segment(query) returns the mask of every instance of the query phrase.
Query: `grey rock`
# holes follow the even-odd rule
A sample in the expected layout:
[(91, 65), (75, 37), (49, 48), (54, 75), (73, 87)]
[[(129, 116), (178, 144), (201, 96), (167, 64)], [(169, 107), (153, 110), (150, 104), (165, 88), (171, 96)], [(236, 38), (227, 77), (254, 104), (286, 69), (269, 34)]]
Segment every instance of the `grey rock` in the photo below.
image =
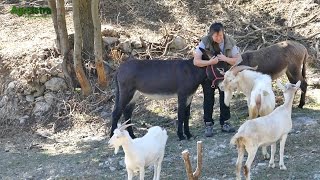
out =
[(109, 25), (105, 25), (107, 26), (101, 26), (104, 28), (101, 33), (102, 33), (102, 36), (109, 37), (119, 37), (119, 33), (115, 30), (115, 28)]
[(36, 88), (36, 92), (33, 93), (33, 96), (36, 97), (42, 96), (45, 90), (45, 87), (43, 86), (38, 85), (34, 88)]
[(116, 44), (114, 43), (119, 42), (119, 39), (116, 37), (103, 37), (103, 39), (102, 37), (103, 41), (105, 44), (110, 46), (111, 45)]
[(34, 109), (33, 110), (33, 114), (37, 115), (35, 116), (40, 116), (42, 115), (50, 109), (50, 105), (48, 103), (44, 102), (40, 101), (42, 102), (37, 102), (35, 105)]
[(116, 170), (116, 168), (111, 166), (109, 166), (110, 171), (112, 171), (112, 172)]
[(132, 47), (135, 49), (143, 48), (142, 47), (142, 41), (141, 43), (140, 39), (132, 39), (131, 42)]
[(132, 51), (131, 44), (130, 40), (128, 39), (120, 39), (120, 44), (118, 45), (121, 50), (126, 53), (128, 53)]
[(120, 160), (119, 163), (120, 166), (125, 167), (126, 167), (124, 160)]
[(44, 96), (44, 100), (50, 105), (52, 105), (54, 101), (55, 97), (53, 93), (49, 92), (50, 93), (46, 93)]
[(46, 83), (44, 82), (48, 81), (49, 78), (48, 75), (45, 74), (43, 75), (39, 78), (39, 81), (42, 83)]
[(27, 115), (24, 116), (19, 118), (20, 125), (21, 124), (25, 124), (26, 120), (30, 117)]
[(9, 100), (8, 96), (5, 95), (5, 97), (4, 95), (0, 101), (0, 108), (7, 104), (8, 100)]
[(170, 48), (179, 50), (185, 48), (187, 45), (186, 40), (180, 36), (176, 36), (173, 41), (169, 46)]
[(51, 79), (45, 83), (46, 90), (47, 89), (48, 89), (52, 91), (56, 91), (63, 90), (67, 89), (67, 85), (64, 80), (64, 79), (56, 77), (55, 77)]
[(37, 102), (44, 101), (44, 97), (42, 96), (40, 96), (36, 98), (35, 101)]
[(26, 101), (29, 102), (34, 102), (35, 99), (33, 95), (27, 95), (26, 97)]

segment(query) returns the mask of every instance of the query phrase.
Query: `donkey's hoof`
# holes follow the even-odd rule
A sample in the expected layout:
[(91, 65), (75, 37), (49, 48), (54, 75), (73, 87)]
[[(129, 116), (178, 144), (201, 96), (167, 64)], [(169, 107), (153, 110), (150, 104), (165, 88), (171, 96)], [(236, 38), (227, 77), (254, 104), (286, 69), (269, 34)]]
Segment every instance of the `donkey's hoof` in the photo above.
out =
[(280, 170), (287, 170), (286, 166), (284, 165), (280, 165)]
[(188, 140), (189, 140), (194, 136), (190, 133), (187, 133), (186, 135)]
[(275, 168), (275, 164), (273, 163), (269, 163), (269, 167), (274, 168)]
[(180, 142), (182, 140), (186, 140), (186, 137), (182, 135), (180, 136), (179, 137)]

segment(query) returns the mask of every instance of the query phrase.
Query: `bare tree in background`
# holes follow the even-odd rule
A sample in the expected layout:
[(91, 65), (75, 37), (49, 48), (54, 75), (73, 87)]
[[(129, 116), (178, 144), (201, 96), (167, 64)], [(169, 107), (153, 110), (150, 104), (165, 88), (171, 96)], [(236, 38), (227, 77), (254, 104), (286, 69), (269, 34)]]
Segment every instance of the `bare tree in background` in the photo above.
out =
[(101, 88), (105, 88), (107, 85), (107, 79), (104, 67), (104, 64), (102, 56), (102, 43), (101, 28), (101, 24), (98, 11), (99, 0), (92, 0), (91, 8), (93, 24), (94, 26), (94, 46), (95, 64), (98, 76), (98, 83)]
[(51, 14), (56, 34), (57, 43), (57, 48), (59, 52), (63, 55), (62, 69), (67, 82), (68, 86), (73, 89), (74, 85), (73, 80), (70, 75), (71, 68), (70, 66), (72, 61), (69, 57), (70, 48), (69, 45), (67, 29), (66, 27), (65, 12), (64, 0), (56, 0), (58, 1), (52, 0), (48, 0), (48, 3), (51, 9)]
[(73, 5), (73, 11), (74, 31), (75, 29), (74, 38), (74, 57), (73, 55), (74, 62), (74, 66), (76, 74), (77, 77), (81, 87), (83, 95), (87, 96), (87, 95), (91, 94), (91, 86), (87, 78), (83, 69), (82, 62), (82, 58), (81, 54), (82, 50), (82, 44), (87, 44), (82, 42), (82, 31), (80, 21), (80, 9), (79, 4), (80, 6), (80, 1), (78, 0), (74, 0), (72, 1)]
[(82, 57), (85, 59), (93, 60), (94, 58), (94, 27), (92, 18), (91, 7), (91, 0), (78, 0), (79, 2), (79, 11), (81, 12), (80, 21), (81, 30), (83, 42), (83, 46), (82, 53), (83, 51)]

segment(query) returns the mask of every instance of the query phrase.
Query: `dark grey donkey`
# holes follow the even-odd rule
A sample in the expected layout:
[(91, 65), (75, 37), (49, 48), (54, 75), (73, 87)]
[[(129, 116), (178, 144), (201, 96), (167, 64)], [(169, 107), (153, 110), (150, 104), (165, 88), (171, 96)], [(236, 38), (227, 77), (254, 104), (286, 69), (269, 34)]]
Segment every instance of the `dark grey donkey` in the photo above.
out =
[[(134, 109), (136, 97), (140, 93), (152, 99), (165, 99), (173, 97), (178, 97), (178, 125), (177, 134), (180, 140), (186, 139), (187, 136), (189, 140), (192, 136), (189, 130), (190, 107), (193, 95), (201, 83), (203, 83), (207, 76), (206, 72), (206, 68), (202, 68), (198, 67), (193, 64), (193, 59), (185, 60), (180, 59), (178, 60), (142, 60), (130, 59), (124, 63), (121, 64), (115, 76), (116, 86), (116, 99), (112, 115), (112, 127), (110, 136), (112, 136), (114, 131), (117, 127), (118, 122), (123, 112), (125, 120), (130, 119)], [(131, 125), (128, 129), (129, 134), (133, 138), (135, 137)], [(210, 57), (204, 53), (203, 59), (207, 59)], [(218, 85), (219, 81), (216, 81), (215, 84)], [(186, 137), (182, 134), (184, 130)], [(216, 70), (216, 74), (220, 72)], [(131, 123), (131, 119), (130, 121), (127, 123)]]
[(270, 46), (253, 51), (249, 51), (245, 52), (241, 55), (242, 59), (238, 64), (243, 65), (254, 67), (258, 66), (257, 71), (270, 75), (273, 81), (285, 73), (287, 76), (290, 83), (294, 84), (301, 80), (301, 87), (300, 85), (302, 91), (299, 106), (297, 107), (303, 108), (305, 101), (305, 97), (307, 89), (306, 74), (306, 63), (308, 55), (307, 49), (301, 44), (297, 42), (291, 41), (283, 41)]

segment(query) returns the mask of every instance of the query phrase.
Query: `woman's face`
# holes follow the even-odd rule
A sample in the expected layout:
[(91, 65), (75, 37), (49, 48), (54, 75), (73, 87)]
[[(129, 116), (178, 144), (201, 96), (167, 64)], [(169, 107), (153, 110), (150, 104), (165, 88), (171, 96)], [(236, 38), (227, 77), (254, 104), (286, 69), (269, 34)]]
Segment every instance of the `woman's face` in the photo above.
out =
[(221, 31), (213, 33), (212, 37), (214, 42), (215, 42), (219, 44), (219, 43), (223, 42), (224, 37), (223, 32), (224, 31)]

